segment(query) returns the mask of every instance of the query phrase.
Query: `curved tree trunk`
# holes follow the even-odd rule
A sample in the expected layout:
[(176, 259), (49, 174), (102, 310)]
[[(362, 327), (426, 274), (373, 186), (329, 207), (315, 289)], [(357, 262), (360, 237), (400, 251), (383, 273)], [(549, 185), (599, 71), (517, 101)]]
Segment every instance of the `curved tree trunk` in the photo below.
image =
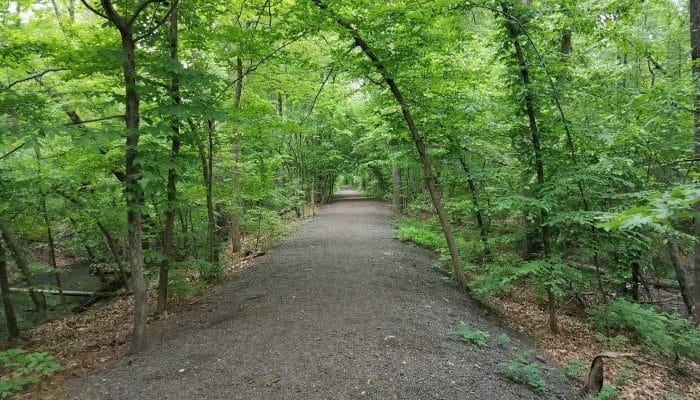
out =
[(402, 93), (392, 76), (367, 43), (359, 34), (353, 25), (343, 19), (320, 0), (312, 0), (319, 8), (330, 13), (337, 24), (346, 30), (353, 38), (356, 46), (360, 48), (369, 59), (375, 68), (380, 74), (389, 88), (394, 98), (400, 107), (405, 121), (410, 132), (420, 158), (426, 184), (447, 242), (454, 268), (454, 273), (458, 285), (461, 290), (467, 290), (467, 281), (458, 252), (451, 226), (443, 206), (441, 196), (433, 170), (431, 161), (426, 149), (424, 140), (418, 130), (409, 106)]

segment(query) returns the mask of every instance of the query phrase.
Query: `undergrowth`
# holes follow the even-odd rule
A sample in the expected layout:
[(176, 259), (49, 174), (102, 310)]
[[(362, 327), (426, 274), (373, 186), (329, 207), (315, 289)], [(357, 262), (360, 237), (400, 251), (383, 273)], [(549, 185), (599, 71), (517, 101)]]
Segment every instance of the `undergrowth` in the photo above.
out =
[(645, 306), (622, 299), (618, 299), (605, 304), (591, 310), (591, 319), (594, 326), (599, 329), (612, 329), (633, 335), (652, 352), (661, 357), (671, 359), (681, 356), (694, 360), (700, 359), (700, 330), (692, 326), (688, 321), (677, 316), (660, 312), (651, 307)]
[(448, 331), (449, 335), (461, 338), (464, 342), (471, 343), (479, 347), (486, 347), (489, 334), (483, 331), (471, 328), (469, 325), (464, 322), (460, 322), (455, 329)]
[(0, 352), (0, 398), (5, 399), (10, 398), (11, 395), (22, 390), (29, 385), (39, 383), (41, 379), (61, 370), (61, 366), (55, 361), (54, 357), (45, 352), (29, 352), (22, 349), (15, 348)]
[(547, 391), (547, 384), (542, 374), (540, 367), (533, 362), (534, 352), (530, 351), (525, 351), (518, 354), (514, 359), (502, 364), (503, 369), (507, 378), (517, 383), (526, 385), (538, 391)]
[[(406, 218), (398, 221), (396, 229), (396, 237), (403, 242), (412, 242), (422, 247), (435, 251), (439, 253), (443, 261), (447, 261), (449, 258), (445, 236), (440, 228), (435, 221), (425, 220), (421, 220), (413, 218)], [(455, 237), (457, 248), (459, 253), (462, 258), (466, 258), (471, 252), (471, 247), (467, 241), (460, 237)]]

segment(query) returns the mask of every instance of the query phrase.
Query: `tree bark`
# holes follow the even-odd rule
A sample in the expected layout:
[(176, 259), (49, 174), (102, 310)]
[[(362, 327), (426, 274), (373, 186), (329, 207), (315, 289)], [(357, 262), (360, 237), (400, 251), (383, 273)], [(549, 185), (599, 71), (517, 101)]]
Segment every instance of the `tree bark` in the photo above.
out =
[[(694, 87), (694, 146), (695, 160), (700, 159), (700, 0), (689, 0), (690, 28), (690, 36), (692, 67), (692, 75)], [(700, 203), (695, 205), (694, 225), (695, 247), (694, 270), (694, 290), (693, 319), (696, 324), (700, 325)]]
[(212, 172), (213, 160), (213, 138), (214, 122), (210, 120), (207, 123), (208, 154), (203, 144), (198, 140), (197, 145), (202, 169), (202, 173), (205, 190), (207, 214), (207, 259), (210, 263), (214, 263), (218, 262), (217, 242), (216, 231), (216, 223), (213, 200), (213, 193), (212, 189), (213, 183)]
[[(144, 208), (144, 193), (140, 182), (141, 169), (138, 160), (138, 146), (140, 137), (139, 126), (140, 119), (139, 98), (136, 83), (136, 73), (135, 50), (136, 39), (133, 33), (133, 25), (140, 12), (153, 2), (142, 2), (143, 7), (137, 8), (132, 16), (121, 16), (115, 8), (112, 0), (101, 0), (100, 3), (104, 13), (99, 13), (86, 2), (83, 3), (94, 12), (108, 20), (120, 32), (123, 58), (123, 81), (125, 92), (125, 116), (126, 134), (124, 191), (126, 200), (128, 229), (128, 258), (132, 271), (132, 289), (134, 293), (134, 324), (131, 347), (131, 353), (141, 351), (145, 346), (146, 302), (146, 288), (143, 274), (144, 268), (142, 231), (143, 231), (142, 213)], [(167, 12), (171, 13), (178, 0), (175, 0)]]
[[(232, 190), (234, 211), (231, 217), (230, 239), (233, 252), (239, 252), (242, 246), (240, 221), (242, 210), (242, 205), (240, 193), (240, 161), (241, 157), (240, 148), (240, 129), (235, 125), (233, 135), (233, 140), (231, 150), (233, 159), (232, 178)], [(241, 57), (236, 57), (236, 85), (234, 99), (234, 110), (238, 111), (240, 107), (243, 85), (243, 80), (244, 76), (243, 69), (243, 63)]]
[(402, 211), (403, 207), (403, 200), (401, 194), (401, 171), (400, 167), (397, 162), (392, 165), (392, 182), (393, 196), (393, 200), (395, 207), (398, 211)]
[(692, 316), (693, 310), (693, 306), (692, 297), (688, 283), (687, 274), (685, 269), (679, 259), (679, 249), (676, 242), (673, 238), (669, 237), (667, 239), (667, 245), (671, 261), (675, 271), (682, 298), (686, 307), (686, 310), (689, 316)]
[(419, 132), (408, 104), (394, 79), (367, 43), (359, 34), (353, 25), (343, 19), (320, 0), (312, 0), (322, 10), (330, 13), (337, 24), (346, 30), (352, 37), (356, 46), (361, 49), (384, 80), (402, 111), (403, 116), (413, 140), (420, 158), (426, 184), (445, 236), (453, 263), (455, 276), (458, 286), (462, 290), (467, 290), (467, 281), (458, 252), (451, 225), (445, 212), (435, 176), (432, 169), (432, 164), (424, 143), (424, 139)]
[[(173, 256), (174, 230), (177, 195), (176, 185), (177, 181), (177, 171), (175, 163), (179, 153), (181, 144), (180, 139), (180, 120), (174, 116), (171, 122), (172, 136), (166, 194), (167, 198), (163, 236), (163, 252), (164, 258), (160, 266), (157, 305), (158, 314), (163, 312), (167, 309), (168, 289), (168, 276)], [(174, 5), (169, 17), (169, 35), (170, 59), (175, 63), (179, 63), (178, 52), (178, 5)], [(172, 78), (170, 90), (173, 106), (178, 107), (181, 103), (179, 77), (175, 73)]]
[(12, 253), (17, 267), (20, 271), (24, 281), (28, 287), (30, 296), (37, 310), (37, 320), (41, 322), (46, 319), (46, 302), (44, 297), (42, 294), (35, 291), (36, 286), (30, 270), (30, 265), (20, 246), (19, 242), (15, 234), (8, 226), (1, 222), (0, 223), (0, 232), (6, 244)]
[(2, 297), (8, 332), (8, 337), (11, 341), (15, 339), (19, 338), (19, 330), (16, 317), (14, 311), (14, 309), (10, 295), (9, 284), (6, 262), (6, 253), (2, 241), (0, 241), (0, 294)]
[[(638, 262), (634, 261), (631, 265), (632, 285), (632, 299), (639, 302), (639, 287), (641, 280), (641, 275), (640, 266)], [(600, 273), (599, 269), (597, 269), (596, 273)]]
[(141, 168), (137, 162), (138, 150), (138, 145), (140, 137), (139, 128), (139, 99), (136, 86), (135, 43), (130, 27), (121, 32), (124, 58), (123, 70), (126, 99), (125, 115), (126, 123), (126, 140), (125, 163), (126, 182), (125, 193), (127, 201), (128, 241), (129, 245), (128, 254), (132, 272), (132, 289), (134, 293), (134, 327), (131, 348), (132, 353), (141, 351), (145, 346), (146, 304), (146, 290), (143, 273), (144, 269), (141, 213), (144, 205), (144, 196), (140, 181)]

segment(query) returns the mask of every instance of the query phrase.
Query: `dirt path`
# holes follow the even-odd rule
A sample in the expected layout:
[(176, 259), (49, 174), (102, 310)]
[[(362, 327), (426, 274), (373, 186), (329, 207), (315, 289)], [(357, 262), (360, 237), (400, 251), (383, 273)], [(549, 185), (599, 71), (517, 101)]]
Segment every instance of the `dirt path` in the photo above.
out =
[[(358, 198), (356, 192), (342, 191), (339, 201), (323, 210), (275, 249), (259, 259), (236, 280), (223, 284), (197, 308), (151, 327), (148, 349), (140, 355), (123, 360), (111, 369), (71, 383), (68, 398), (89, 399), (516, 399), (550, 398), (551, 394), (539, 395), (506, 379), (497, 365), (512, 358), (517, 351), (499, 346), (494, 339), (503, 329), (463, 295), (441, 282), (432, 267), (436, 260), (434, 255), (413, 245), (400, 243), (393, 238), (390, 209), (382, 203)], [(462, 320), (491, 334), (488, 348), (480, 349), (447, 336), (447, 331)], [(557, 397), (573, 398), (568, 388), (555, 382), (560, 378), (549, 378)], [(512, 346), (521, 349), (529, 346), (513, 338)]]

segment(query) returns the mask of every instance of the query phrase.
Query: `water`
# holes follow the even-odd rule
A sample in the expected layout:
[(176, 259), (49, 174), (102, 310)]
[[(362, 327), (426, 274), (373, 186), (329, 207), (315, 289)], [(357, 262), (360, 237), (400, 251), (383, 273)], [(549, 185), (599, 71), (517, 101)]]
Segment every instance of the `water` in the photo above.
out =
[[(101, 283), (98, 277), (90, 272), (90, 266), (84, 262), (65, 267), (59, 268), (62, 285), (64, 290), (96, 291), (100, 289)], [(20, 330), (24, 331), (34, 326), (36, 314), (34, 306), (28, 293), (12, 293), (11, 297)], [(56, 319), (71, 313), (73, 308), (86, 298), (83, 297), (65, 296), (65, 303), (61, 304), (60, 296), (46, 294), (47, 314), (50, 319)], [(54, 272), (43, 272), (33, 276), (38, 285), (51, 288), (57, 288)], [(7, 340), (7, 329), (4, 308), (0, 305), (0, 344)], [(21, 282), (15, 282), (10, 286), (21, 287), (26, 286)]]

